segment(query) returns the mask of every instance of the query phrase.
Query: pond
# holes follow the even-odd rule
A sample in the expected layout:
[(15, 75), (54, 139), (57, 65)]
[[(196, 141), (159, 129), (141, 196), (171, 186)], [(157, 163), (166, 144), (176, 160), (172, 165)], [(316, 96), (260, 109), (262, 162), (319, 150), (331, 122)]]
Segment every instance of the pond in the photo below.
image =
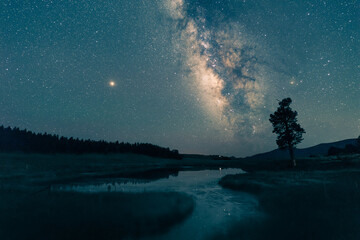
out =
[(182, 192), (191, 195), (195, 201), (195, 208), (191, 216), (183, 222), (172, 228), (169, 232), (152, 237), (148, 237), (145, 239), (206, 239), (213, 233), (224, 232), (231, 223), (258, 214), (257, 210), (258, 202), (256, 198), (249, 194), (222, 188), (218, 183), (221, 177), (230, 174), (245, 173), (240, 169), (217, 169), (219, 170), (180, 171), (177, 176), (170, 176), (169, 178), (148, 182), (139, 182), (109, 181), (58, 186), (55, 190), (60, 191), (69, 191), (93, 193), (106, 192), (175, 192)]

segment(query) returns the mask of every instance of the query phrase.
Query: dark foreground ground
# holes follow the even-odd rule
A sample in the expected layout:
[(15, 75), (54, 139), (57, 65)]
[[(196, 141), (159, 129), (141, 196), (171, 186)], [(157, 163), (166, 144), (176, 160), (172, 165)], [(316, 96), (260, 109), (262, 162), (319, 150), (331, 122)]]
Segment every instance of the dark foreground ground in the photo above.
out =
[(126, 154), (116, 155), (58, 155), (12, 154), (0, 153), (0, 239), (128, 239), (139, 238), (165, 232), (191, 215), (194, 207), (194, 201), (190, 196), (177, 192), (161, 193), (152, 192), (132, 193), (75, 193), (55, 191), (56, 186), (81, 183), (135, 181), (150, 181), (175, 175), (181, 170), (192, 170), (226, 168), (241, 168), (249, 173), (225, 176), (219, 183), (223, 187), (250, 193), (258, 197), (260, 210), (264, 213), (262, 217), (246, 219), (228, 226), (228, 230), (218, 234), (212, 239), (274, 239), (278, 240), (317, 239), (351, 240), (360, 239), (360, 160), (358, 155), (335, 158), (311, 158), (299, 160), (296, 170), (289, 168), (287, 161), (266, 160), (248, 161), (239, 159), (225, 160), (215, 160), (211, 158), (186, 158), (181, 160), (153, 158), (139, 155)]
[(248, 219), (230, 226), (228, 232), (220, 234), (213, 239), (274, 239), (278, 240), (293, 239), (318, 239), (351, 240), (360, 239), (360, 176), (359, 155), (353, 156), (345, 156), (338, 159), (330, 158), (299, 160), (299, 167), (295, 169), (287, 169), (287, 162), (278, 162), (278, 165), (271, 168), (268, 162), (263, 165), (258, 165), (248, 169), (250, 173), (238, 175), (228, 175), (221, 179), (220, 185), (224, 187), (254, 194), (258, 197), (260, 208), (264, 213), (264, 218)]
[(55, 193), (43, 192), (34, 194), (26, 192), (1, 192), (0, 205), (0, 239), (42, 239), (46, 240), (53, 239), (114, 239), (135, 238), (164, 232), (168, 230), (174, 225), (184, 220), (193, 211), (193, 201), (191, 197), (178, 193), (104, 193), (94, 194), (59, 192)]
[(171, 165), (174, 160), (158, 159), (136, 155), (60, 155), (10, 154), (0, 153), (0, 240), (36, 239), (38, 240), (61, 239), (135, 239), (145, 236), (151, 236), (165, 232), (191, 215), (194, 207), (194, 200), (188, 195), (175, 192), (165, 192), (118, 193), (114, 192), (96, 193), (63, 192), (56, 190), (52, 190), (55, 185), (102, 181), (116, 182), (127, 181), (149, 181), (178, 174), (179, 166)]

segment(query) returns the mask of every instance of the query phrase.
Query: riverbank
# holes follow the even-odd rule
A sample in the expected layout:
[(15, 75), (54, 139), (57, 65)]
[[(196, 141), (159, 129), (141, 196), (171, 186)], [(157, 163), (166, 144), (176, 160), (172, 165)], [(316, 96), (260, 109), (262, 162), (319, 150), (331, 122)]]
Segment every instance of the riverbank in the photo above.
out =
[(234, 239), (242, 237), (246, 239), (274, 239), (278, 240), (287, 239), (348, 239), (360, 239), (360, 169), (359, 164), (360, 160), (358, 154), (338, 160), (329, 158), (317, 159), (299, 161), (297, 169), (288, 169), (285, 162), (271, 169), (269, 164), (260, 165), (247, 174), (229, 175), (222, 178), (219, 183), (223, 187), (250, 193), (258, 197), (260, 210), (266, 215), (263, 219), (249, 219), (235, 224), (224, 233), (220, 233), (215, 239)]
[(60, 236), (59, 239), (115, 239), (132, 238), (157, 239), (202, 239), (217, 229), (227, 228), (229, 222), (242, 216), (256, 214), (257, 200), (248, 194), (238, 193), (221, 188), (217, 183), (220, 178), (226, 174), (243, 172), (239, 169), (223, 169), (238, 163), (231, 160), (216, 160), (210, 157), (191, 157), (180, 160), (157, 158), (131, 154), (101, 155), (73, 155), (13, 154), (0, 153), (0, 213), (0, 239), (26, 239), (27, 235), (35, 239), (54, 239), (53, 232)]
[(45, 192), (37, 193), (13, 191), (7, 192), (1, 191), (0, 206), (0, 239), (75, 239), (114, 239), (135, 238), (157, 234), (165, 232), (188, 217), (194, 209), (194, 200), (189, 196), (184, 194), (172, 192), (164, 193), (102, 193), (90, 194), (70, 192)]
[[(55, 223), (59, 228), (51, 231), (58, 231), (64, 226), (68, 234), (78, 227), (95, 226), (88, 222), (83, 226), (79, 219), (93, 219), (89, 222), (101, 222), (103, 218), (111, 219), (115, 216), (122, 215), (114, 221), (129, 232), (122, 232), (109, 222), (99, 228), (100, 235), (90, 234), (94, 236), (106, 236), (106, 239), (113, 239), (111, 232), (117, 236), (137, 237), (136, 232), (143, 232), (138, 236), (149, 236), (166, 231), (190, 216), (195, 198), (172, 192), (167, 195), (160, 193), (113, 193), (111, 188), (108, 193), (86, 194), (57, 192), (57, 186), (81, 185), (103, 183), (109, 184), (127, 182), (145, 182), (177, 176), (180, 171), (191, 171), (209, 169), (216, 169), (220, 174), (222, 169), (231, 167), (245, 169), (248, 174), (230, 175), (221, 179), (220, 183), (223, 187), (254, 194), (258, 199), (262, 217), (256, 217), (240, 214), (244, 221), (239, 221), (232, 217), (234, 213), (229, 207), (223, 207), (222, 200), (215, 207), (212, 201), (220, 196), (218, 190), (207, 189), (206, 185), (196, 184), (192, 187), (200, 197), (209, 196), (209, 206), (232, 218), (214, 239), (343, 239), (360, 239), (360, 234), (353, 229), (360, 229), (360, 224), (357, 217), (360, 213), (359, 207), (360, 165), (359, 156), (335, 158), (311, 158), (299, 160), (296, 169), (288, 168), (288, 161), (247, 161), (243, 159), (220, 160), (207, 157), (195, 158), (185, 158), (181, 160), (157, 158), (131, 154), (101, 155), (63, 155), (13, 154), (0, 153), (0, 193), (2, 198), (0, 205), (3, 214), (0, 224), (0, 238), (8, 238), (9, 228), (13, 232), (31, 222), (35, 227), (26, 230), (33, 234), (32, 229), (37, 229), (36, 234), (49, 223)], [(71, 229), (64, 219), (68, 217), (57, 218), (58, 213), (62, 216), (71, 216), (73, 206), (80, 206), (82, 212), (75, 214), (74, 222), (70, 221)], [(232, 207), (234, 192), (229, 190), (222, 198)], [(164, 211), (152, 214), (151, 209), (156, 209), (157, 202)], [(240, 207), (244, 207), (243, 197), (239, 197)], [(176, 202), (190, 203), (184, 207)], [(101, 215), (104, 209), (110, 215)], [(91, 215), (82, 215), (89, 210)], [(210, 218), (200, 214), (202, 219)], [(168, 189), (180, 189), (173, 186)], [(194, 172), (196, 178), (201, 176)], [(164, 220), (168, 225), (162, 225)], [(187, 184), (175, 183), (182, 186)], [(127, 218), (128, 213), (133, 217)], [(171, 238), (176, 239), (179, 234)], [(253, 203), (249, 202), (251, 208)], [(81, 207), (82, 202), (86, 203)]]
[(172, 175), (177, 175), (180, 170), (199, 170), (238, 167), (238, 160), (229, 160), (225, 161), (219, 160), (215, 160), (209, 157), (203, 158), (186, 158), (179, 160), (175, 159), (157, 158), (142, 155), (130, 154), (110, 154), (106, 155), (94, 154), (87, 155), (59, 154), (35, 154), (13, 153), (0, 153), (0, 189), (12, 188), (33, 188), (35, 192), (55, 184), (59, 184), (109, 179), (123, 180), (135, 180), (150, 181), (168, 177)]
[(113, 239), (136, 238), (164, 233), (190, 216), (195, 205), (192, 196), (176, 192), (150, 192), (128, 193), (111, 192), (93, 193), (84, 193), (53, 191), (51, 187), (61, 184), (84, 183), (108, 180), (115, 181), (150, 181), (154, 179), (165, 178), (178, 173), (178, 168), (167, 166), (168, 160), (138, 155), (56, 155), (31, 154), (13, 154), (0, 153), (0, 239)]

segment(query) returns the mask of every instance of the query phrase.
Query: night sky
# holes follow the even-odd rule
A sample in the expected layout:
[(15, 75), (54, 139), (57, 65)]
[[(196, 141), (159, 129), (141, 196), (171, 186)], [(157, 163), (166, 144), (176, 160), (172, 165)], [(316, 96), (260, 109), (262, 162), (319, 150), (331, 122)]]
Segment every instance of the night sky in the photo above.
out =
[(268, 115), (276, 110), (279, 100), (288, 96), (293, 99), (292, 108), (299, 112), (298, 121), (307, 132), (299, 148), (321, 143), (357, 137), (360, 133), (360, 2), (356, 0), (323, 1), (233, 0), (214, 1), (158, 0), (116, 0), (103, 1), (67, 0), (41, 1), (3, 0), (0, 4), (0, 125), (24, 128), (37, 132), (45, 132), (73, 137), (132, 142), (146, 142), (177, 149), (183, 153), (195, 153), (245, 156), (277, 148)]

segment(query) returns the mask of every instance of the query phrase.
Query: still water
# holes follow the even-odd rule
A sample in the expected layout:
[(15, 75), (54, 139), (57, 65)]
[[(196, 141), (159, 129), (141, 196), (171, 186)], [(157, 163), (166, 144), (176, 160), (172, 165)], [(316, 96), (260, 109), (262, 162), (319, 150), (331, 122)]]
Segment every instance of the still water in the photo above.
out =
[(185, 171), (180, 171), (178, 175), (167, 178), (149, 182), (141, 183), (108, 182), (98, 183), (61, 186), (58, 190), (63, 191), (90, 192), (94, 193), (99, 192), (130, 192), (171, 191), (182, 192), (191, 195), (195, 201), (195, 207), (192, 215), (183, 222), (175, 226), (168, 232), (164, 234), (145, 238), (143, 239), (206, 239), (213, 234), (224, 231), (232, 222), (244, 219), (258, 214), (257, 209), (258, 202), (254, 196), (244, 193), (230, 190), (222, 188), (218, 183), (221, 177), (230, 174), (245, 173), (240, 169), (219, 169), (217, 170)]

